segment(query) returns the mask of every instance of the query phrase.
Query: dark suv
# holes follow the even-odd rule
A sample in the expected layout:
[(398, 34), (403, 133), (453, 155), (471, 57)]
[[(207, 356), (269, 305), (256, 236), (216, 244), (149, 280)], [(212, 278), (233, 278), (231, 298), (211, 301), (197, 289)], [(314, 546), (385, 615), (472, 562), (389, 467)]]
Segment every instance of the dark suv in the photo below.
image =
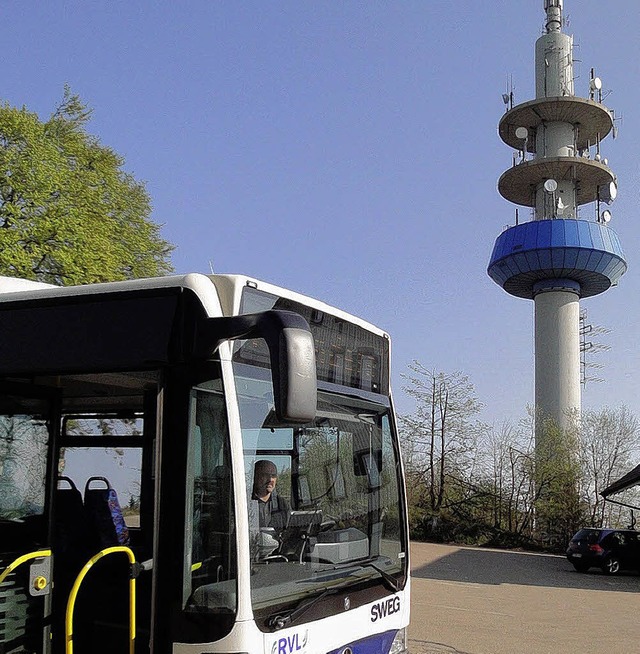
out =
[(629, 570), (640, 571), (640, 533), (634, 530), (599, 528), (584, 528), (575, 534), (570, 541), (566, 554), (567, 558), (578, 572), (585, 572), (591, 567), (600, 567), (604, 573), (612, 575), (622, 570)]

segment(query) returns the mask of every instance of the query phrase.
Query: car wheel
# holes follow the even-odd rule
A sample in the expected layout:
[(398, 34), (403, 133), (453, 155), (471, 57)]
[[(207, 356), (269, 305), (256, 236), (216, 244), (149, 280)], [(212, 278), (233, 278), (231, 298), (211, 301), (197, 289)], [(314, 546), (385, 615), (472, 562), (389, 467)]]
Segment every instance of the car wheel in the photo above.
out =
[(572, 564), (575, 570), (580, 573), (586, 573), (590, 566), (587, 564), (583, 563), (573, 562)]
[(609, 556), (603, 564), (602, 569), (604, 573), (609, 575), (613, 575), (617, 574), (620, 570), (620, 563), (618, 559), (614, 556)]

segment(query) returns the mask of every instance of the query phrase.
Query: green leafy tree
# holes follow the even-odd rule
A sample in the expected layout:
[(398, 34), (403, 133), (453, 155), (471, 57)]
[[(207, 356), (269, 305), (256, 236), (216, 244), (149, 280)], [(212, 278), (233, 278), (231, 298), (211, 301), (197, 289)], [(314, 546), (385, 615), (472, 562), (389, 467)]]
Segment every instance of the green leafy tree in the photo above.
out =
[(66, 86), (62, 101), (48, 120), (43, 122), (34, 112), (0, 104), (0, 274), (62, 285), (69, 285), (157, 276), (171, 271), (170, 254), (174, 247), (160, 237), (160, 226), (150, 221), (151, 205), (145, 186), (123, 170), (124, 159), (85, 130), (92, 111)]
[(582, 526), (585, 517), (579, 494), (580, 470), (577, 435), (576, 431), (560, 429), (554, 421), (549, 420), (536, 427), (535, 466), (536, 506), (536, 516), (538, 535), (552, 547), (563, 547), (574, 532)]

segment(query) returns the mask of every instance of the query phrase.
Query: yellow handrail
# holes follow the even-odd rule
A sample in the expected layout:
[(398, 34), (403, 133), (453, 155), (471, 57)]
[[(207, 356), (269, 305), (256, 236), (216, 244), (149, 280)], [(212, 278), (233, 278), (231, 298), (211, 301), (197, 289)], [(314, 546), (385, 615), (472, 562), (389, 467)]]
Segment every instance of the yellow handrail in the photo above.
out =
[[(85, 565), (78, 575), (70, 593), (67, 605), (65, 624), (65, 650), (66, 654), (73, 654), (73, 614), (76, 600), (79, 589), (82, 582), (92, 566), (100, 559), (105, 556), (114, 553), (121, 552), (127, 554), (129, 561), (131, 565), (135, 564), (135, 556), (130, 548), (123, 546), (114, 546), (102, 550), (92, 557)], [(129, 654), (134, 654), (135, 650), (135, 644), (136, 622), (135, 614), (136, 592), (136, 580), (132, 573), (129, 583), (129, 596), (130, 600), (129, 609), (130, 618), (129, 629)]]
[(5, 580), (8, 575), (20, 565), (25, 562), (32, 559), (47, 557), (51, 556), (52, 553), (50, 549), (41, 550), (32, 552), (23, 555), (14, 560), (0, 575), (0, 585)]

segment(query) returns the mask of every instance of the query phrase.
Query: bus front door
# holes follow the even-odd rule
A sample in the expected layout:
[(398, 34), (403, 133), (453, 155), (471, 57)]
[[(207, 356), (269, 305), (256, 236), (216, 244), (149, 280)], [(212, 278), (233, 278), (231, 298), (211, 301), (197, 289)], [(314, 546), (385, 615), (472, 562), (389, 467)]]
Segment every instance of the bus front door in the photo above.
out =
[(52, 481), (54, 477), (53, 462), (54, 442), (57, 429), (57, 398), (52, 395), (33, 388), (25, 389), (0, 384), (0, 654), (48, 654), (51, 645), (52, 559), (50, 545), (53, 534), (53, 526), (50, 519)]

